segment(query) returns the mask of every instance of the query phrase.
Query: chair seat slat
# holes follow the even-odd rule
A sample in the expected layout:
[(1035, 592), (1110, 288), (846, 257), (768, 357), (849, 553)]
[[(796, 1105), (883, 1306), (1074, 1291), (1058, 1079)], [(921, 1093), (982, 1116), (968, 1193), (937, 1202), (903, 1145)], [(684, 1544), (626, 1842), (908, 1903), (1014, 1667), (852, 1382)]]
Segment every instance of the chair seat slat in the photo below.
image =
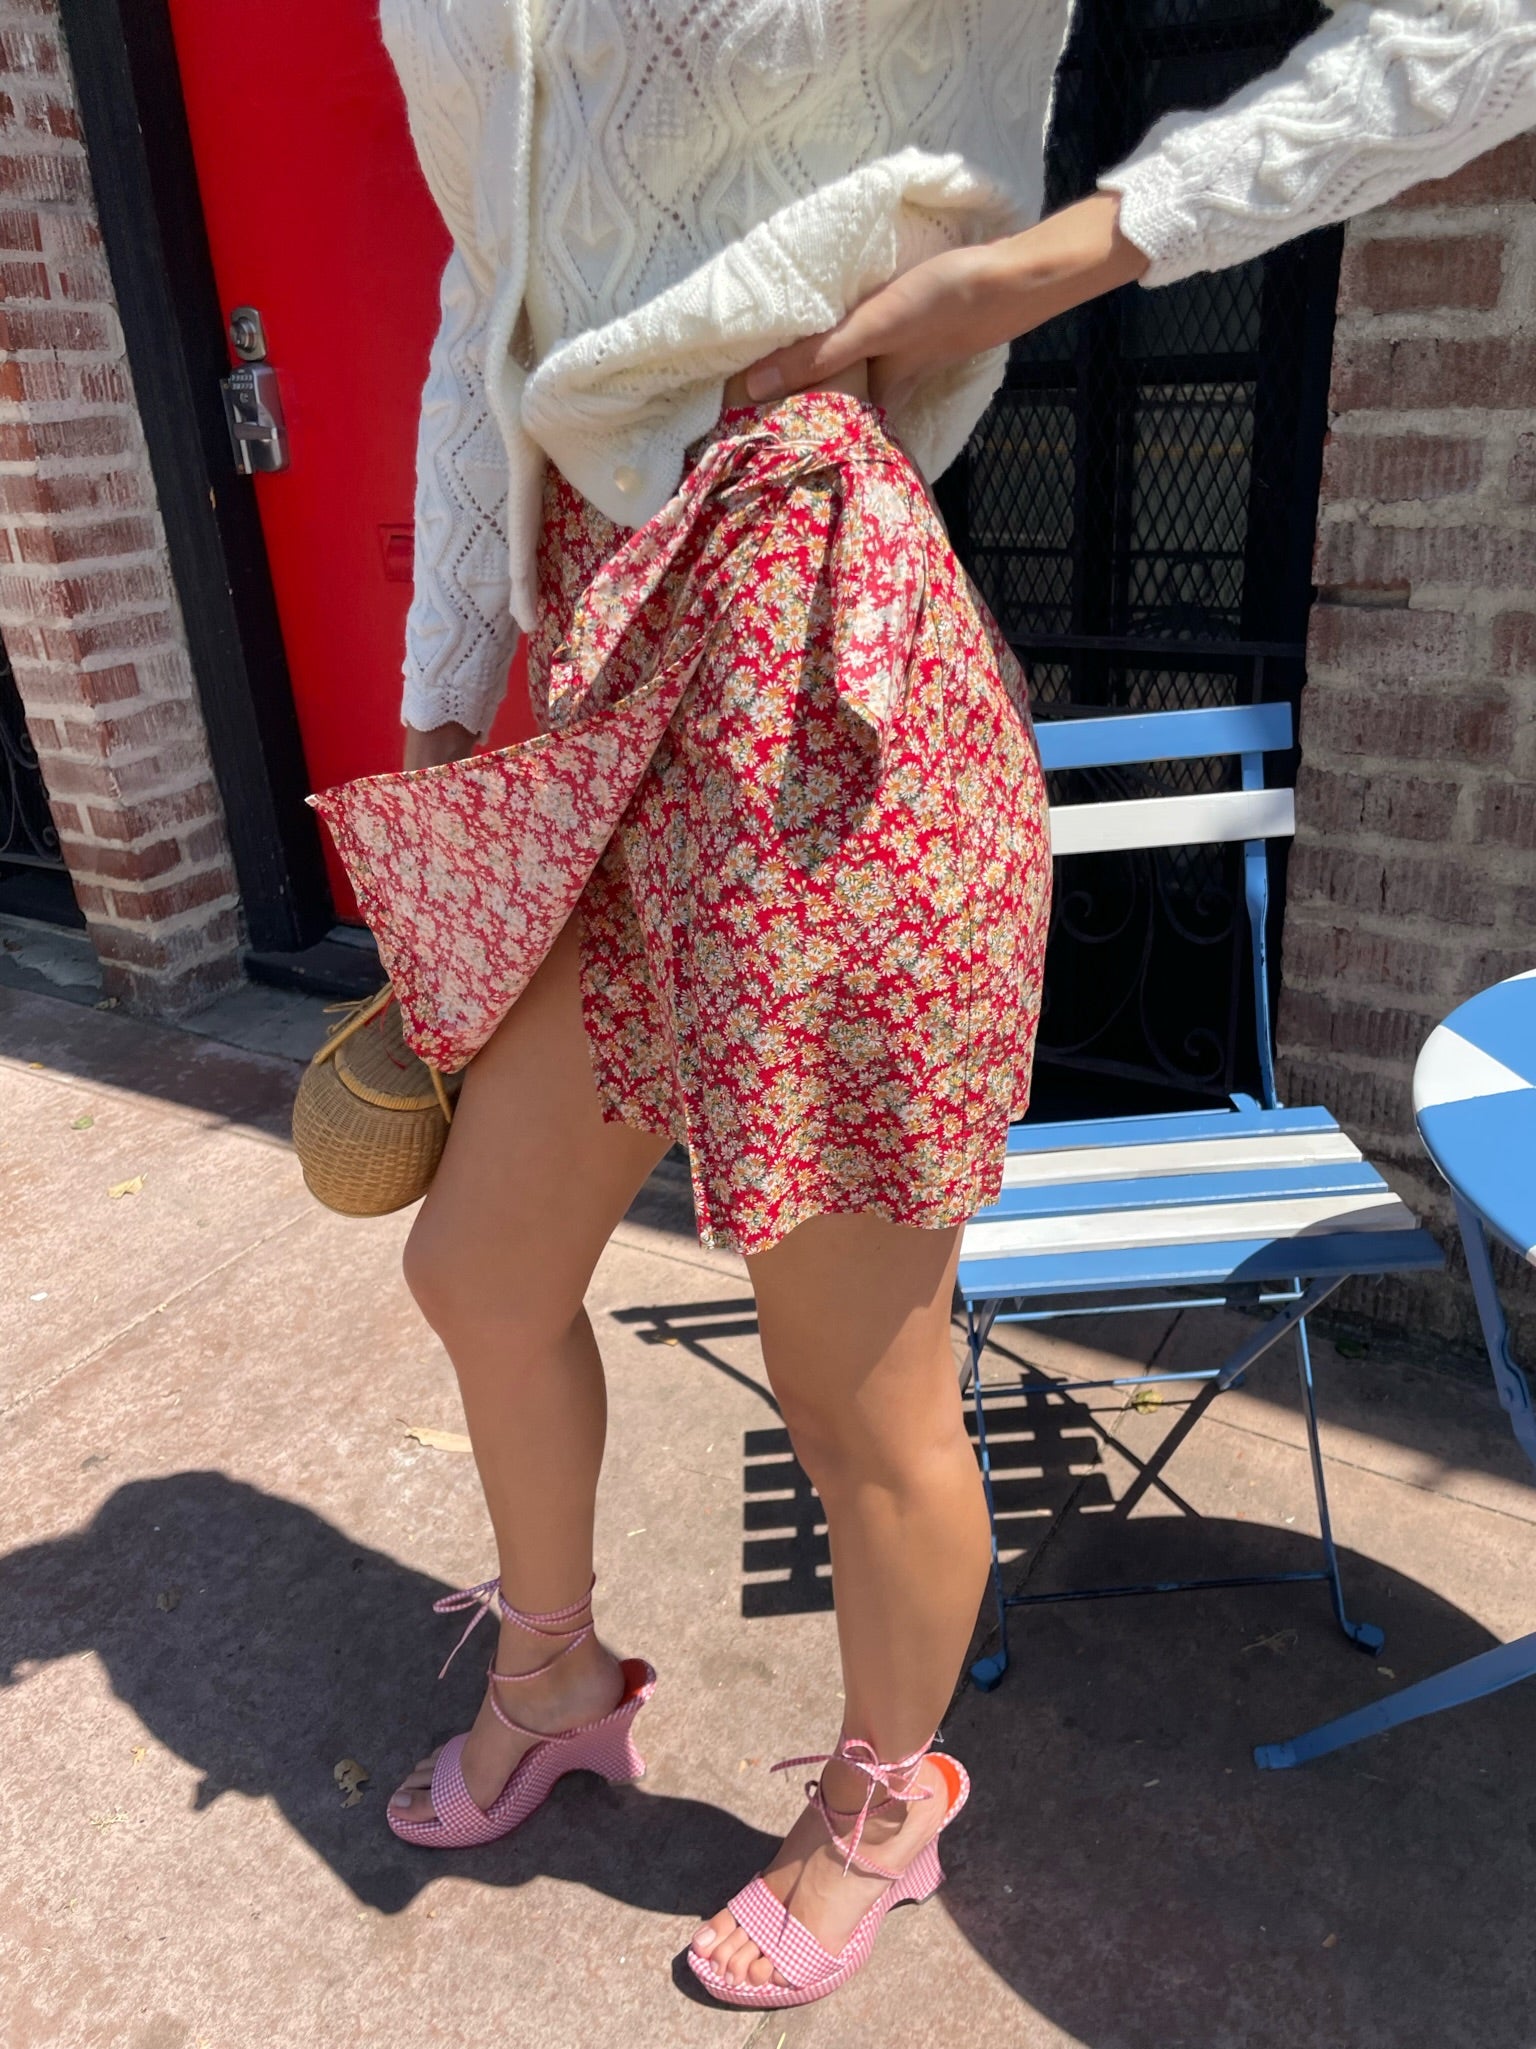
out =
[(1313, 1234), (1341, 1235), (1353, 1231), (1413, 1230), (1418, 1227), (1412, 1212), (1384, 1185), (1377, 1193), (1094, 1213), (1072, 1217), (978, 1219), (967, 1225), (961, 1247), (963, 1257), (1027, 1256), (1034, 1253), (1100, 1250), (1156, 1245), (1194, 1244), (1232, 1238), (1295, 1238)]
[(1005, 1218), (1044, 1218), (1307, 1197), (1344, 1198), (1386, 1191), (1385, 1181), (1369, 1163), (1357, 1160), (1324, 1165), (1140, 1176), (1109, 1181), (1091, 1177), (1005, 1187), (998, 1201), (977, 1213), (977, 1224)]
[(1225, 1140), (1167, 1141), (1159, 1145), (1073, 1149), (1010, 1157), (1004, 1164), (1004, 1189), (1044, 1186), (1072, 1182), (1110, 1182), (1183, 1173), (1211, 1174), (1360, 1165), (1362, 1154), (1343, 1132), (1332, 1133), (1237, 1135)]
[(1436, 1242), (1423, 1230), (1355, 1231), (1285, 1240), (1268, 1237), (1075, 1253), (1056, 1252), (1028, 1257), (962, 1257), (957, 1283), (967, 1305), (1003, 1300), (1126, 1294), (1130, 1290), (1190, 1287), (1208, 1288), (1348, 1275), (1437, 1269), (1444, 1261)]
[(1240, 1109), (1161, 1113), (1140, 1116), (1017, 1124), (1010, 1128), (1007, 1149), (1009, 1156), (1071, 1148), (1156, 1144), (1164, 1141), (1279, 1133), (1291, 1136), (1338, 1131), (1337, 1119), (1325, 1108), (1316, 1106), (1270, 1110), (1251, 1105)]

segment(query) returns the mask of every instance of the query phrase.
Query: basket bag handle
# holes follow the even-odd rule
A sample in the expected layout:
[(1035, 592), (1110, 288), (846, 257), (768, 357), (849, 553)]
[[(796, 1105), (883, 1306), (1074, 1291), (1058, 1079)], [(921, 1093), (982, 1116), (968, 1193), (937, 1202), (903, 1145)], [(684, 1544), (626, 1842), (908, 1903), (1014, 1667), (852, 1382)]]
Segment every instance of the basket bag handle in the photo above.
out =
[[(394, 999), (393, 985), (387, 982), (374, 997), (360, 1000), (352, 1009), (353, 1015), (328, 1038), (313, 1056), (311, 1064), (317, 1065), (334, 1058), (342, 1046), (357, 1032), (380, 1016)], [(391, 1096), (369, 1088), (355, 1077), (349, 1077), (345, 1086), (363, 1100), (385, 1109), (413, 1110), (418, 1106), (415, 1099)], [(447, 1124), (451, 1125), (453, 1114), (452, 1106), (438, 1068), (423, 1058), (422, 1063), (430, 1076), (439, 1107)]]

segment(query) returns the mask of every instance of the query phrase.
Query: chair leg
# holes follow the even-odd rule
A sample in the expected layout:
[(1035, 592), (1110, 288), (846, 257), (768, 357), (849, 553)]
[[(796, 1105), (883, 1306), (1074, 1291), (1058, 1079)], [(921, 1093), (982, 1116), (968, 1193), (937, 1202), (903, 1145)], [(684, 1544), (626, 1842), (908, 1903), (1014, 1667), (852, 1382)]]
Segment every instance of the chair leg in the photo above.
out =
[(1329, 1753), (1361, 1739), (1441, 1711), (1482, 1698), (1511, 1685), (1536, 1676), (1536, 1637), (1535, 1633), (1510, 1644), (1502, 1645), (1319, 1727), (1288, 1742), (1255, 1747), (1255, 1764), (1264, 1769), (1286, 1769)]
[(1009, 1665), (1008, 1610), (1001, 1575), (996, 1515), (982, 1389), (981, 1358), (993, 1316), (978, 1318), (974, 1312), (967, 1312), (967, 1336), (971, 1390), (976, 1418), (978, 1449), (989, 1524), (992, 1587), (999, 1633), (998, 1651), (973, 1662), (969, 1676), (980, 1691), (992, 1691), (999, 1685)]
[(1323, 1551), (1334, 1611), (1340, 1629), (1351, 1642), (1370, 1655), (1379, 1651), (1384, 1643), (1384, 1631), (1372, 1624), (1352, 1620), (1346, 1608), (1331, 1520), (1318, 1427), (1314, 1380), (1305, 1318), (1296, 1323), (1299, 1376)]

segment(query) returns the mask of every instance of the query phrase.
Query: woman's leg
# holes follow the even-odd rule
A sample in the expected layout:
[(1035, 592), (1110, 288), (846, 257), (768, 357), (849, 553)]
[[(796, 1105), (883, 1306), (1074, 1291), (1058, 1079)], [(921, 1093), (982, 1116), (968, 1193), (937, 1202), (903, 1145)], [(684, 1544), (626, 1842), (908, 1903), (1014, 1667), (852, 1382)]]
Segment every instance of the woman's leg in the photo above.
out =
[[(900, 1760), (929, 1741), (951, 1697), (985, 1585), (989, 1558), (987, 1520), (977, 1463), (966, 1432), (948, 1325), (960, 1230), (920, 1231), (860, 1215), (815, 1218), (749, 1264), (757, 1297), (765, 1364), (800, 1461), (820, 1496), (828, 1521), (844, 1686), (843, 1733), (869, 1743), (882, 1761)], [(807, 1809), (764, 1877), (829, 1952), (838, 1953), (884, 1883), (843, 1869), (818, 1817)], [(935, 1797), (871, 1814), (863, 1840), (875, 1862), (900, 1870), (932, 1835), (944, 1811), (942, 1783), (932, 1766), (914, 1775)], [(766, 1983), (772, 1967), (724, 1911), (696, 1934), (693, 1946), (734, 1978)], [(849, 1767), (833, 1762), (822, 1775), (828, 1805), (847, 1811), (861, 1807), (869, 1782)]]
[[(573, 918), (528, 989), (466, 1074), (442, 1164), (408, 1240), (404, 1267), (412, 1293), (452, 1358), (496, 1541), (499, 1569), (508, 1600), (526, 1612), (545, 1613), (584, 1599), (591, 1577), (594, 1500), (605, 1440), (606, 1398), (600, 1357), (582, 1302), (592, 1271), (614, 1227), (668, 1144), (667, 1138), (602, 1120), (580, 1010), (578, 920)], [(500, 1689), (502, 1708), (518, 1721), (551, 1733), (608, 1712), (623, 1692), (616, 1660), (594, 1637), (527, 1685)], [(491, 1805), (528, 1743), (497, 1721), (486, 1701), (462, 1757), (466, 1786), (481, 1806)], [(546, 1662), (561, 1642), (502, 1625), (496, 1670), (524, 1673)], [(430, 1759), (408, 1778), (394, 1801), (414, 1818), (430, 1818)]]

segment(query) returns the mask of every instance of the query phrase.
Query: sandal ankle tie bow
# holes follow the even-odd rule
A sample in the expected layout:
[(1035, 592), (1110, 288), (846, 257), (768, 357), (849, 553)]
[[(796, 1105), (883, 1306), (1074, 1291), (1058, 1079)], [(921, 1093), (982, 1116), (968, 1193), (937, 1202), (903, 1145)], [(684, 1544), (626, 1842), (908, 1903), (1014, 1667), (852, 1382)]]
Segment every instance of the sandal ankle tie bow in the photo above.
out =
[[(844, 1738), (832, 1753), (807, 1755), (784, 1760), (771, 1767), (772, 1772), (787, 1771), (811, 1765), (841, 1762), (864, 1776), (868, 1786), (860, 1808), (848, 1810), (833, 1807), (826, 1799), (819, 1780), (806, 1781), (806, 1799), (819, 1812), (835, 1847), (844, 1854), (843, 1875), (847, 1875), (856, 1861), (869, 1815), (890, 1803), (914, 1804), (934, 1797), (926, 1787), (911, 1788), (907, 1782), (931, 1750), (933, 1738), (906, 1758), (882, 1763), (872, 1744), (861, 1738)], [(846, 1840), (832, 1820), (854, 1818), (854, 1825)], [(863, 1858), (862, 1863), (876, 1875), (892, 1878), (897, 1876)], [(905, 1781), (901, 1788), (891, 1782), (898, 1777)]]

